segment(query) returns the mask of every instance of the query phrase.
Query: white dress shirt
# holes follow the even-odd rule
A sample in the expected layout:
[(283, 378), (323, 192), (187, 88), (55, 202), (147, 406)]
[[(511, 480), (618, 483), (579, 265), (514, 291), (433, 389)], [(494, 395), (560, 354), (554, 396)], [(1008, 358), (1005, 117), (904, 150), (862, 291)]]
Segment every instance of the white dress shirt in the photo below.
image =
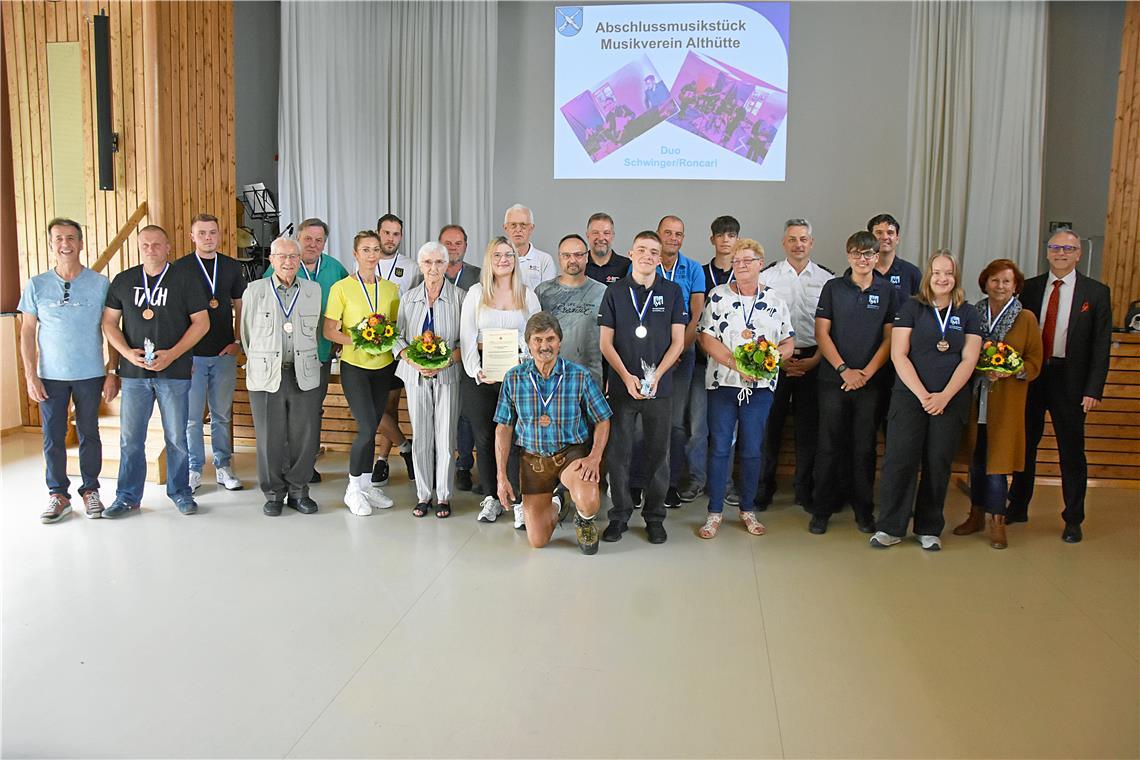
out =
[(380, 277), (393, 283), (397, 288), (401, 297), (408, 291), (422, 280), (422, 274), (416, 264), (410, 259), (402, 254), (397, 253), (394, 257), (387, 259), (382, 258), (378, 261), (376, 273)]
[(1045, 290), (1040, 312), (1041, 316), (1040, 325), (1044, 329), (1049, 300), (1054, 288), (1054, 283), (1059, 279), (1063, 283), (1060, 289), (1057, 317), (1053, 339), (1052, 358), (1066, 358), (1067, 335), (1077, 274), (1075, 269), (1063, 278), (1058, 278), (1051, 273), (1047, 279)]
[(817, 346), (815, 334), (815, 320), (816, 310), (822, 289), (825, 283), (835, 277), (833, 273), (812, 261), (808, 261), (802, 272), (797, 273), (794, 267), (786, 259), (764, 269), (760, 277), (762, 283), (773, 290), (776, 294), (787, 306), (791, 315), (791, 322), (795, 335), (795, 346), (800, 349)]

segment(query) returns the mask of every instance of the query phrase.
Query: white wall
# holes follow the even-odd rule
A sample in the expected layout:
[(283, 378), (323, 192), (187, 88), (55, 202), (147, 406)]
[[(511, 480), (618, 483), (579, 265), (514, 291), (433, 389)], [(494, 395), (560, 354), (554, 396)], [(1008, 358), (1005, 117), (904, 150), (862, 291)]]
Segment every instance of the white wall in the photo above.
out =
[(515, 201), (531, 206), (536, 214), (535, 243), (550, 252), (563, 234), (584, 231), (585, 220), (593, 211), (606, 210), (616, 219), (618, 250), (626, 250), (637, 230), (655, 227), (660, 216), (673, 212), (686, 220), (686, 254), (703, 261), (710, 257), (708, 224), (719, 214), (732, 214), (742, 221), (743, 234), (756, 238), (767, 248), (769, 261), (783, 256), (779, 245), (784, 219), (800, 215), (811, 220), (815, 228), (817, 260), (832, 267), (846, 267), (842, 247), (848, 235), (864, 226), (870, 216), (885, 211), (900, 215), (905, 191), (905, 172), (900, 159), (905, 154), (910, 4), (901, 3), (793, 3), (791, 10), (788, 161), (786, 182), (662, 182), (646, 180), (553, 180), (553, 2), (503, 2), (500, 7), (498, 110), (493, 198), (496, 209), (503, 210)]

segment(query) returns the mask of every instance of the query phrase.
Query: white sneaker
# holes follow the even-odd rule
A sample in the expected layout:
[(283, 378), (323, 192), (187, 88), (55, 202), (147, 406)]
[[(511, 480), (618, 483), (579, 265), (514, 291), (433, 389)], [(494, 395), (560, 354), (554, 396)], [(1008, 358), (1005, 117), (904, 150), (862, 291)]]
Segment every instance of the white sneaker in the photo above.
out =
[(243, 484), (234, 474), (230, 466), (220, 467), (216, 469), (216, 483), (223, 485), (226, 490), (234, 491), (243, 489)]
[(346, 489), (344, 500), (345, 504), (352, 514), (360, 516), (369, 516), (372, 512), (372, 507), (365, 495), (351, 482)]
[(872, 547), (877, 548), (886, 548), (901, 542), (901, 538), (890, 535), (882, 531), (877, 531), (871, 538), (869, 542)]
[(940, 539), (938, 536), (930, 535), (918, 535), (917, 538), (923, 549), (929, 551), (938, 551), (942, 548)]
[(495, 522), (504, 510), (495, 497), (488, 495), (480, 502), (481, 510), (476, 521), (489, 522)]
[(195, 493), (201, 485), (202, 479), (201, 472), (190, 470), (189, 473), (189, 487), (192, 493)]
[(513, 506), (514, 524), (514, 528), (517, 530), (521, 530), (525, 529), (525, 518), (523, 505), (520, 503)]
[(394, 501), (389, 497), (377, 486), (374, 485), (363, 491), (365, 497), (372, 507), (379, 509), (389, 509), (394, 505)]

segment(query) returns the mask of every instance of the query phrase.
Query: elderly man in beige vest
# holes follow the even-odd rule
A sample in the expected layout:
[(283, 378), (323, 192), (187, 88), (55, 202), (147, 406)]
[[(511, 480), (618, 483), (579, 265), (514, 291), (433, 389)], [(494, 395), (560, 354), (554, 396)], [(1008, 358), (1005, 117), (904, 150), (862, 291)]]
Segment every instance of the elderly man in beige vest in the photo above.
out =
[(279, 516), (285, 504), (303, 514), (315, 513), (319, 506), (309, 497), (308, 489), (319, 444), (321, 395), (319, 390), (321, 366), (318, 354), (318, 342), (321, 331), (321, 288), (317, 283), (296, 277), (301, 263), (299, 244), (294, 240), (280, 237), (272, 242), (269, 260), (273, 268), (273, 276), (250, 283), (244, 295), (241, 335), (247, 357), (246, 382), (257, 439), (257, 460), (260, 485), (266, 499), (262, 512), (268, 516)]

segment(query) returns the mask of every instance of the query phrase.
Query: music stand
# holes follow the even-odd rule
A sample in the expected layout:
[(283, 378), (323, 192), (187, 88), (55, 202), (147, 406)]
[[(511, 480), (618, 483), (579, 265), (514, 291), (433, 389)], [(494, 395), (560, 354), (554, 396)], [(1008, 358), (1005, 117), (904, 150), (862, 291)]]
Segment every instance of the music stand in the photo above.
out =
[[(278, 236), (280, 213), (272, 193), (263, 183), (254, 183), (243, 186), (239, 197), (249, 219), (259, 222), (261, 234), (257, 236), (258, 241), (271, 241)], [(269, 246), (261, 242), (254, 250), (262, 271), (267, 267)]]

